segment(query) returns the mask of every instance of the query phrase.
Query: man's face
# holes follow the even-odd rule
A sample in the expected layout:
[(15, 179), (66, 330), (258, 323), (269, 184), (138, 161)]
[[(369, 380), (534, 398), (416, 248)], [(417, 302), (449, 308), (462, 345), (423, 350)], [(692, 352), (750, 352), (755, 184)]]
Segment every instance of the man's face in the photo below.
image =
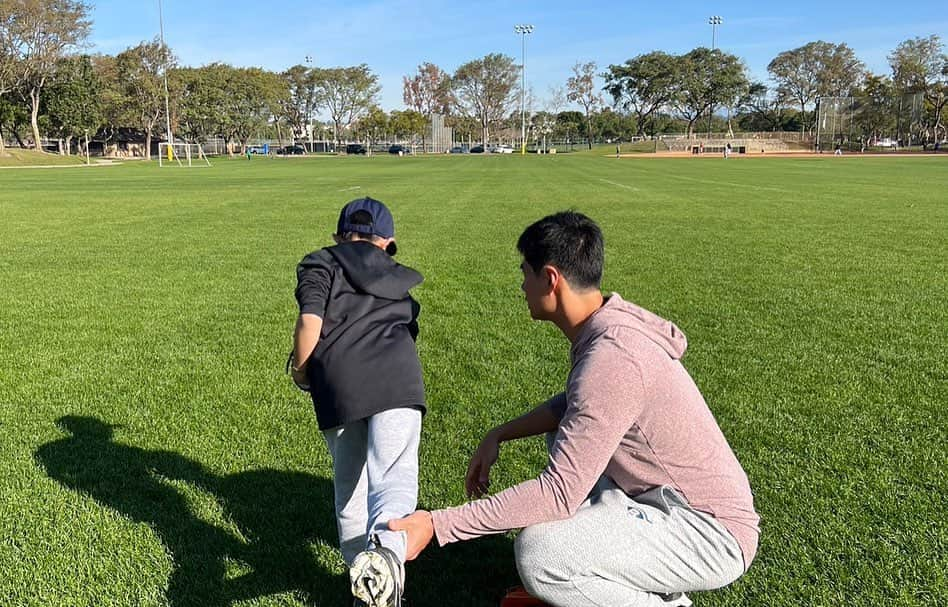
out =
[(548, 303), (547, 299), (551, 289), (545, 272), (535, 273), (532, 267), (524, 260), (520, 266), (523, 276), (521, 287), (524, 293), (530, 311), (531, 317), (537, 320), (545, 320), (549, 317), (546, 308)]

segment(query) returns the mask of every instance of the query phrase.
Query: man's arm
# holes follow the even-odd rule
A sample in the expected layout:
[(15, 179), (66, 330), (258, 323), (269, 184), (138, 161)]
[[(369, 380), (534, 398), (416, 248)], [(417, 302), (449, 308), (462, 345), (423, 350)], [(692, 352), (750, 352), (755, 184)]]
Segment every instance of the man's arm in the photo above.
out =
[(540, 434), (544, 434), (556, 430), (565, 409), (565, 393), (561, 393), (517, 418), (490, 430), (481, 442), (471, 459), (465, 480), (465, 486), (468, 497), (481, 497), (488, 491), (490, 469), (498, 458), (500, 443)]
[(323, 322), (322, 317), (308, 313), (301, 313), (297, 320), (294, 336), (293, 361), (291, 367), (293, 380), (299, 385), (307, 385), (306, 367), (310, 357), (318, 342)]

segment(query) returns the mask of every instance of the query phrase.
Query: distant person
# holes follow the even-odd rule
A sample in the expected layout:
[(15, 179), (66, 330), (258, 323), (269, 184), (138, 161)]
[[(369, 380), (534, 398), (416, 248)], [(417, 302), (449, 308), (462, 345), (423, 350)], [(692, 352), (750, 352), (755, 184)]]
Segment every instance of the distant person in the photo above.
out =
[(620, 144), (617, 143), (616, 146), (616, 158), (620, 158)]
[(834, 156), (841, 156), (842, 154), (841, 143), (836, 143), (834, 152)]
[(729, 141), (725, 146), (724, 151), (724, 158), (727, 159), (730, 157), (731, 151), (731, 145)]
[(681, 361), (688, 343), (680, 328), (614, 293), (604, 298), (600, 290), (603, 265), (603, 238), (598, 226), (589, 218), (576, 212), (563, 212), (543, 218), (525, 229), (518, 241), (526, 302), (533, 319), (553, 322), (570, 342), (571, 369), (565, 390), (524, 415), (488, 431), (471, 459), (465, 482), (469, 497), (482, 497), (489, 490), (489, 474), (504, 441), (547, 434), (549, 459), (540, 476), (466, 505), (431, 512), (419, 511), (388, 526), (408, 532), (408, 559), (414, 559), (435, 536), (440, 545), (523, 528), (513, 547), (522, 582), (531, 595), (556, 607), (599, 607), (604, 605), (681, 607), (692, 604), (683, 593), (723, 587), (740, 577), (750, 565), (757, 551), (759, 529), (748, 479), (698, 389)]
[(294, 337), (294, 347), (289, 363), (294, 383), (311, 394), (318, 422), (332, 456), (336, 514), (342, 555), (350, 570), (350, 579), (357, 606), (392, 607), (400, 605), (404, 584), (404, 563), (406, 556), (406, 534), (388, 529), (387, 521), (410, 514), (417, 506), (418, 482), (418, 450), (425, 399), (421, 368), (415, 344), (419, 307), (408, 291), (424, 280), (418, 272), (395, 262), (394, 220), (388, 208), (379, 200), (363, 198), (349, 202), (340, 212), (334, 237), (336, 245), (310, 253), (298, 264), (296, 295), (300, 310)]

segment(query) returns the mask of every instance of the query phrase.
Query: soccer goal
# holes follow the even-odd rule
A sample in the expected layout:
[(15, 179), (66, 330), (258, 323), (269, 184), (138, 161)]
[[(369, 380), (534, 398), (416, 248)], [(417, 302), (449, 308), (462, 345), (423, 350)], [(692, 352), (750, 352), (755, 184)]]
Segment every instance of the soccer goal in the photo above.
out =
[(196, 164), (200, 166), (202, 163), (211, 166), (209, 160), (205, 154), (201, 145), (196, 143), (171, 143), (161, 142), (159, 145), (159, 153), (158, 158), (160, 167), (168, 166), (191, 167)]

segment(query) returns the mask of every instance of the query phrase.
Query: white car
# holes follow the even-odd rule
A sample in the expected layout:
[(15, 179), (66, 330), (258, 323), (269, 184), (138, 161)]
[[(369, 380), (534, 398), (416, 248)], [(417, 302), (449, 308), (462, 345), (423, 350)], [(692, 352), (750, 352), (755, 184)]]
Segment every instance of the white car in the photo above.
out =
[(514, 151), (512, 147), (508, 145), (499, 145), (490, 149), (491, 153), (508, 154), (512, 154)]
[(898, 147), (898, 143), (896, 140), (889, 138), (885, 138), (876, 141), (874, 146), (879, 147), (897, 149)]

